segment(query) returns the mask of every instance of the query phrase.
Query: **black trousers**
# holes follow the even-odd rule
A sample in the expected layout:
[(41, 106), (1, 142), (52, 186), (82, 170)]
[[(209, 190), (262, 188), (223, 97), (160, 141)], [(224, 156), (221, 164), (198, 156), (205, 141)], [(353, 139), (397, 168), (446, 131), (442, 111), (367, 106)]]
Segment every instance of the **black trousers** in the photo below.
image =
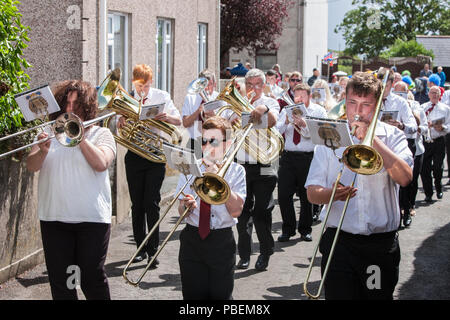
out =
[(278, 173), (278, 197), (282, 220), (282, 234), (294, 235), (296, 228), (296, 218), (293, 197), (296, 192), (300, 199), (301, 208), (300, 209), (300, 216), (298, 226), (298, 233), (305, 235), (312, 232), (312, 204), (308, 201), (306, 188), (304, 188), (313, 156), (314, 152), (288, 152), (284, 151), (280, 160), (280, 165)]
[(447, 133), (445, 137), (445, 142), (447, 158), (447, 166), (448, 170), (447, 175), (448, 173), (448, 178), (450, 178), (450, 133)]
[(183, 298), (186, 300), (227, 300), (232, 299), (232, 294), (234, 286), (234, 272), (236, 261), (236, 245), (232, 230), (231, 228), (211, 230), (209, 235), (203, 241), (198, 234), (198, 228), (187, 224), (180, 234), (180, 240), (179, 261), (181, 277)]
[(416, 198), (418, 190), (418, 180), (420, 173), (422, 169), (423, 158), (424, 154), (420, 154), (422, 155), (416, 156), (414, 158), (413, 179), (411, 183), (410, 204), (410, 208), (412, 208), (415, 206)]
[[(374, 234), (368, 236), (362, 235), (355, 235), (341, 231), (335, 249), (325, 282), (325, 299), (330, 300), (375, 300), (379, 299), (388, 300), (393, 300), (393, 293), (399, 277), (400, 249), (397, 232)], [(320, 252), (322, 253), (321, 268), (323, 274), (333, 240), (336, 230), (335, 228), (327, 228), (320, 244)]]
[[(161, 199), (160, 191), (165, 175), (165, 164), (155, 163), (141, 157), (130, 151), (128, 151), (125, 157), (126, 174), (132, 206), (132, 223), (134, 238), (138, 248), (145, 238), (147, 232), (151, 230), (159, 218), (160, 210), (159, 203)], [(159, 228), (156, 229), (144, 248), (148, 255), (152, 256), (156, 253), (159, 243)]]
[[(411, 199), (411, 195), (413, 191), (414, 187), (413, 182), (414, 184), (414, 178), (411, 183), (405, 187), (400, 187), (399, 194), (399, 196), (400, 208), (404, 210), (408, 210), (412, 209)], [(408, 146), (414, 156), (416, 149), (415, 139), (407, 139), (408, 143)], [(416, 190), (417, 188), (417, 180), (416, 182)]]
[(105, 259), (106, 259), (110, 235), (110, 224), (100, 223), (79, 223), (73, 224), (69, 223), (40, 221), (41, 232), (46, 265), (51, 289), (52, 296), (54, 300), (78, 300), (77, 292), (74, 286), (76, 274), (75, 270), (68, 267), (73, 266), (79, 268), (79, 276), (80, 286), (87, 300), (110, 300), (110, 295), (108, 282), (104, 267)]
[[(238, 219), (237, 229), (238, 231), (238, 248), (240, 259), (249, 259), (252, 251), (251, 244), (252, 242), (251, 237), (254, 223), (260, 247), (260, 253), (269, 256), (273, 254), (274, 250), (274, 240), (272, 234), (272, 212), (274, 205), (273, 192), (277, 182), (277, 175), (262, 175), (260, 170), (264, 169), (261, 165), (255, 164), (256, 165), (245, 164), (244, 167), (246, 171), (246, 189), (247, 193), (242, 212)], [(252, 217), (253, 225), (250, 220)]]
[(438, 193), (442, 192), (442, 181), (441, 183), (443, 172), (443, 161), (445, 157), (445, 142), (444, 137), (440, 137), (432, 141), (434, 142), (428, 143), (424, 142), (425, 150), (423, 162), (422, 166), (421, 177), (424, 190), (426, 196), (433, 196), (433, 187), (432, 174), (434, 179), (434, 186), (437, 194)]

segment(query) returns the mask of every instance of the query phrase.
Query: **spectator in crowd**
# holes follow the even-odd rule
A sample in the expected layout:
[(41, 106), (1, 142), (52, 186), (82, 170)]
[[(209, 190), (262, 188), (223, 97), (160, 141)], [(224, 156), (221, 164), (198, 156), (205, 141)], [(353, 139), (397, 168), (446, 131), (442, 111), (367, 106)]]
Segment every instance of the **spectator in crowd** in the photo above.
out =
[(252, 69), (251, 63), (249, 62), (248, 61), (245, 65), (245, 68), (248, 70)]
[(320, 77), (320, 73), (318, 69), (316, 68), (314, 68), (313, 71), (313, 76), (308, 79), (308, 82), (307, 82), (310, 87), (312, 87), (315, 81)]
[(429, 64), (425, 64), (423, 69), (420, 71), (420, 75), (418, 76), (423, 77), (430, 77), (432, 74), (432, 72), (429, 67)]
[(440, 87), (444, 88), (446, 79), (446, 76), (444, 72), (443, 71), (442, 65), (441, 67), (440, 65), (437, 69), (437, 74), (440, 78), (441, 79), (440, 86)]

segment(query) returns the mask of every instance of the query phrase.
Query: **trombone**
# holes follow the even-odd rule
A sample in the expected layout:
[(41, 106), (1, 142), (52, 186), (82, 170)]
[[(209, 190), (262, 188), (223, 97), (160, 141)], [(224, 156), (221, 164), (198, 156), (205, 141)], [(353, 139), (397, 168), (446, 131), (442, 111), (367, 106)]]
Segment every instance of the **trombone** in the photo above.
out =
[[(377, 103), (374, 115), (368, 129), (365, 137), (360, 144), (348, 146), (344, 151), (341, 159), (342, 165), (334, 184), (323, 223), (319, 240), (316, 246), (308, 269), (306, 278), (303, 284), (304, 293), (311, 299), (319, 299), (328, 271), (343, 222), (350, 198), (350, 193), (346, 198), (343, 209), (330, 250), (328, 258), (317, 293), (313, 294), (308, 289), (308, 284), (315, 258), (319, 249), (320, 242), (324, 233), (335, 195), (338, 186), (345, 166), (355, 173), (351, 186), (353, 188), (357, 174), (372, 175), (377, 173), (383, 168), (383, 160), (380, 154), (373, 147), (373, 142), (379, 113), (381, 109), (383, 95), (389, 75), (388, 70), (383, 77), (381, 94)], [(355, 115), (355, 120), (359, 121), (359, 116)], [(356, 128), (355, 126), (352, 131), (352, 136)]]
[[(230, 187), (224, 178), (226, 173), (243, 143), (253, 127), (253, 123), (249, 123), (245, 128), (240, 136), (234, 137), (230, 147), (227, 151), (224, 156), (225, 161), (217, 173), (205, 172), (202, 177), (195, 178), (192, 185), (193, 189), (196, 193), (194, 200), (199, 197), (208, 204), (217, 205), (225, 203), (229, 199), (231, 192)], [(189, 210), (187, 207), (180, 216), (175, 224), (143, 271), (136, 280), (132, 280), (128, 275), (128, 270), (133, 261), (145, 245), (177, 200), (181, 194), (185, 195), (183, 191), (192, 180), (192, 175), (186, 182), (180, 190), (174, 197), (153, 227), (146, 236), (139, 247), (130, 259), (123, 270), (122, 274), (125, 280), (131, 285), (138, 286), (147, 272), (161, 252), (180, 224), (184, 219)]]
[(84, 129), (89, 127), (105, 119), (115, 115), (115, 111), (96, 118), (83, 122), (79, 117), (72, 113), (63, 113), (56, 119), (16, 133), (6, 136), (0, 138), (0, 141), (2, 141), (25, 134), (34, 130), (42, 128), (49, 127), (52, 132), (49, 136), (43, 139), (35, 141), (26, 145), (17, 148), (4, 153), (0, 155), (0, 159), (17, 152), (47, 141), (51, 139), (56, 138), (58, 142), (64, 146), (73, 147), (79, 144), (83, 139), (84, 133)]

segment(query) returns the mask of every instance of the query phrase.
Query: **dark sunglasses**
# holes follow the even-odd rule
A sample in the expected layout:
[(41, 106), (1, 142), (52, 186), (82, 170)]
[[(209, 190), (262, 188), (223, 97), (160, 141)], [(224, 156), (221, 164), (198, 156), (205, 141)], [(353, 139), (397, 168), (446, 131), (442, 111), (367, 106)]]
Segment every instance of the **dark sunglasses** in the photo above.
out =
[(212, 147), (216, 147), (221, 143), (219, 142), (223, 142), (227, 141), (225, 139), (221, 141), (219, 141), (219, 140), (215, 138), (209, 139), (202, 138), (202, 146), (205, 146), (209, 142)]
[(300, 82), (303, 80), (301, 79), (290, 79), (290, 81), (295, 82)]

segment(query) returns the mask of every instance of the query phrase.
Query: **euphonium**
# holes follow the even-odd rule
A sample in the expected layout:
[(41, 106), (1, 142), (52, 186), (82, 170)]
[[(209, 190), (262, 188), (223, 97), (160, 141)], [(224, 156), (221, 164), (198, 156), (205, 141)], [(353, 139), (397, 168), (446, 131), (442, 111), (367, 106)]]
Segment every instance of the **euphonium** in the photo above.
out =
[[(251, 130), (244, 144), (245, 151), (261, 164), (270, 164), (278, 157), (280, 152), (284, 149), (284, 140), (280, 133), (274, 128), (270, 128), (268, 129), (255, 129)], [(254, 109), (252, 105), (248, 103), (246, 99), (241, 95), (235, 85), (235, 78), (233, 78), (225, 87), (221, 92), (216, 99), (226, 101), (228, 105), (219, 109), (216, 114), (220, 116), (224, 111), (229, 110), (235, 113), (240, 118), (243, 112), (250, 112)], [(233, 126), (234, 131), (242, 131), (240, 120), (239, 122)]]
[[(181, 143), (181, 134), (176, 126), (162, 121), (150, 119), (144, 120), (139, 120), (140, 102), (128, 94), (123, 88), (120, 83), (121, 72), (119, 68), (116, 68), (107, 76), (98, 89), (99, 110), (111, 110), (127, 118), (125, 124), (120, 128), (114, 129), (115, 124), (108, 119), (103, 125), (113, 130), (116, 141), (128, 149), (141, 156), (153, 162), (162, 163), (166, 162), (162, 144), (167, 143), (178, 145)], [(154, 129), (159, 130), (159, 133), (155, 133)]]

